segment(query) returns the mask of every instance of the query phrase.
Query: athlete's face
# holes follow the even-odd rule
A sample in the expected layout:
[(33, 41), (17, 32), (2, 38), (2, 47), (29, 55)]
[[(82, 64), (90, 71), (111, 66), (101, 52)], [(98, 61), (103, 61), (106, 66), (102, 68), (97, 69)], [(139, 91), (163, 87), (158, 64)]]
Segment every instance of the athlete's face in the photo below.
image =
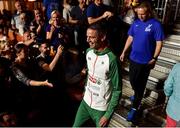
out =
[(87, 41), (89, 44), (90, 48), (93, 48), (97, 50), (100, 48), (101, 44), (101, 38), (98, 34), (96, 30), (91, 29), (87, 29)]

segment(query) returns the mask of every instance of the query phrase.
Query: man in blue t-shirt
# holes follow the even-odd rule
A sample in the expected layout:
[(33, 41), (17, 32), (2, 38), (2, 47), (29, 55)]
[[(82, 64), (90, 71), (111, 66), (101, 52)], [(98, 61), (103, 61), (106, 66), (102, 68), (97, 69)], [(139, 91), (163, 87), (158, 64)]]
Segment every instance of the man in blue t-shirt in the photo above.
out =
[(141, 103), (148, 78), (151, 69), (154, 68), (156, 62), (161, 50), (163, 41), (164, 39), (164, 33), (161, 25), (159, 21), (158, 21), (154, 18), (152, 18), (152, 12), (150, 3), (146, 1), (147, 2), (142, 2), (137, 8), (137, 13), (138, 19), (134, 21), (130, 28), (128, 32), (128, 38), (125, 45), (124, 49), (120, 57), (120, 60), (123, 61), (126, 53), (130, 46), (132, 46), (132, 48), (130, 54), (130, 65), (129, 69), (130, 81), (132, 87), (134, 91), (134, 96), (130, 97), (133, 102), (132, 108), (128, 114), (127, 119), (129, 121), (133, 121), (136, 115)]

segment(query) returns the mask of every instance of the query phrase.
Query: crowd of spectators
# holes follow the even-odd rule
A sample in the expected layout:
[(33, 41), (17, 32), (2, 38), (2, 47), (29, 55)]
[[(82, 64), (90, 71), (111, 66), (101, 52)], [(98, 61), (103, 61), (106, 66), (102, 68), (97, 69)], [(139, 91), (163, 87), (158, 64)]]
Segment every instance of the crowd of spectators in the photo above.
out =
[[(88, 46), (86, 39), (86, 32), (87, 28), (90, 24), (99, 23), (103, 25), (107, 30), (107, 34), (108, 44), (116, 55), (120, 55), (124, 42), (123, 27), (125, 23), (121, 17), (125, 15), (112, 8), (117, 4), (107, 1), (105, 5), (102, 0), (87, 1), (85, 0), (77, 0), (76, 2), (69, 0), (43, 0), (43, 8), (35, 8), (31, 11), (26, 8), (26, 3), (18, 0), (15, 3), (16, 11), (11, 14), (11, 11), (5, 9), (0, 12), (0, 92), (0, 99), (1, 103), (0, 116), (0, 126), (71, 126), (74, 116), (67, 117), (67, 112), (75, 115), (76, 110), (77, 108), (71, 104), (78, 104), (82, 97), (83, 88), (85, 75), (84, 71), (85, 63), (85, 53)], [(108, 3), (112, 3), (109, 6)]]

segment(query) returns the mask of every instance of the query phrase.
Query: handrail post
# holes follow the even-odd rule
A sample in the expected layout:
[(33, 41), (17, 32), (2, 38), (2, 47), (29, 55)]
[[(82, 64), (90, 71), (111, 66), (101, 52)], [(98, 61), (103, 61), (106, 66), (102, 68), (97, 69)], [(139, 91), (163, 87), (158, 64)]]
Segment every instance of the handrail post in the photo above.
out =
[(179, 8), (179, 6), (180, 0), (177, 0), (177, 2), (176, 6), (177, 4), (176, 9), (174, 18), (174, 22), (176, 20)]
[(165, 21), (165, 18), (167, 10), (167, 6), (168, 0), (165, 1), (163, 16), (162, 21), (163, 25)]

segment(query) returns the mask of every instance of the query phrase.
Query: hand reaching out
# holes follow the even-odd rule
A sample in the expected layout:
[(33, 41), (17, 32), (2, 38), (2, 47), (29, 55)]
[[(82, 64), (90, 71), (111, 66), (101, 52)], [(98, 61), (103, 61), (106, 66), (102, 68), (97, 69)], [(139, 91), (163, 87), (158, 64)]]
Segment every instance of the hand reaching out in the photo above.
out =
[(53, 87), (53, 84), (48, 82), (48, 80), (47, 80), (45, 81), (44, 82), (44, 86)]

